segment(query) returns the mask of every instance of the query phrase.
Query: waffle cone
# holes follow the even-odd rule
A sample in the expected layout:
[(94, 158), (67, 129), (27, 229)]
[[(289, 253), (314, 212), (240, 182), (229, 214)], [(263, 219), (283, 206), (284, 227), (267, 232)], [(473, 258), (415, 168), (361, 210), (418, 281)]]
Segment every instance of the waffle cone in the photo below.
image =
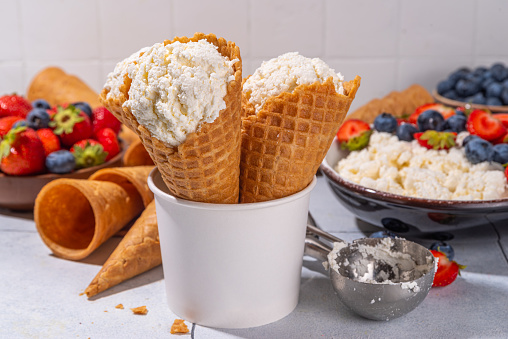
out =
[(85, 258), (109, 238), (125, 226), (143, 210), (143, 200), (134, 187), (125, 188), (115, 183), (92, 180), (70, 179), (63, 178), (52, 181), (43, 187), (35, 200), (34, 216), (36, 227), (43, 241), (52, 251), (56, 256), (67, 259), (78, 260)]
[(284, 197), (295, 193), (303, 189), (311, 182), (327, 152), (353, 100), (360, 85), (360, 78), (358, 75), (354, 80), (344, 83), (345, 95), (337, 94), (331, 77), (322, 83), (317, 82), (310, 85), (300, 85), (291, 93), (284, 92), (277, 96), (268, 98), (262, 108), (256, 114), (254, 107), (247, 99), (245, 95), (242, 96), (242, 138), (240, 188), (240, 198), (242, 203), (265, 201)]
[(161, 264), (162, 262), (155, 207), (155, 203), (153, 200), (133, 225), (107, 260), (85, 291), (88, 297), (92, 297), (105, 290)]
[(178, 41), (183, 43), (205, 39), (218, 47), (218, 52), (232, 60), (236, 59), (240, 60), (233, 65), (235, 79), (228, 84), (227, 93), (224, 99), (226, 106), (213, 123), (204, 123), (198, 132), (189, 134), (184, 142), (176, 148), (152, 137), (148, 130), (139, 124), (128, 108), (122, 106), (127, 99), (131, 81), (126, 75), (124, 83), (120, 90), (121, 94), (114, 98), (107, 98), (108, 90), (104, 89), (101, 93), (100, 100), (115, 116), (139, 135), (143, 144), (161, 173), (163, 179), (171, 193), (177, 197), (189, 200), (210, 203), (237, 203), (239, 195), (239, 172), (241, 129), (241, 94), (242, 66), (239, 48), (233, 43), (211, 34), (196, 33), (192, 38), (183, 37), (163, 42), (169, 44)]
[(153, 166), (154, 163), (149, 154), (146, 150), (140, 139), (139, 139), (131, 143), (124, 154), (123, 158), (123, 162), (124, 166)]
[(27, 91), (27, 100), (32, 101), (39, 99), (45, 99), (52, 106), (82, 101), (87, 102), (93, 108), (100, 106), (98, 94), (79, 78), (75, 76), (68, 74), (58, 67), (48, 67), (39, 72), (33, 79)]

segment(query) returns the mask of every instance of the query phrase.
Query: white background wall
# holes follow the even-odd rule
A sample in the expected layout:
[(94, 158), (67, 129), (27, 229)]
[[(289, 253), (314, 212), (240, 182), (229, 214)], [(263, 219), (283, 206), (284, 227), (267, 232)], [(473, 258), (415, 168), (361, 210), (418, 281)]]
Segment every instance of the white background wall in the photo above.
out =
[(462, 66), (490, 65), (498, 60), (508, 65), (508, 0), (381, 0), (181, 0), (0, 0), (0, 94), (15, 92), (24, 94), (30, 81), (38, 71), (49, 65), (58, 65), (68, 72), (77, 75), (98, 91), (116, 63), (142, 47), (176, 36), (189, 36), (198, 31), (215, 34), (235, 42), (240, 46), (244, 65), (244, 75), (250, 74), (265, 60), (290, 51), (297, 51), (308, 57), (320, 57), (349, 80), (357, 74), (363, 78), (353, 109), (375, 97), (383, 96), (393, 90), (401, 90), (413, 83), (420, 83), (430, 90), (451, 71)]

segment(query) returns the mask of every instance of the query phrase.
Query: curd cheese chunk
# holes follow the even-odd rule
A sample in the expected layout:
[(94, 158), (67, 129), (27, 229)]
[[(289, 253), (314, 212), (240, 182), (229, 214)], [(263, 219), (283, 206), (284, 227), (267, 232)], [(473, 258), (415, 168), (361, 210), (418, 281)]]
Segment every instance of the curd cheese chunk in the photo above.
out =
[(227, 93), (227, 84), (234, 79), (233, 65), (237, 60), (230, 60), (219, 53), (216, 46), (203, 39), (196, 42), (181, 43), (176, 42), (166, 45), (158, 43), (148, 48), (136, 61), (127, 64), (127, 73), (132, 82), (129, 91), (129, 99), (124, 104), (132, 113), (139, 123), (149, 130), (152, 136), (172, 146), (177, 146), (184, 142), (188, 134), (197, 132), (203, 123), (212, 123), (219, 115), (220, 111), (226, 108), (224, 98)]
[(311, 84), (317, 81), (323, 82), (332, 76), (337, 94), (344, 94), (343, 84), (344, 78), (341, 73), (335, 73), (325, 62), (318, 58), (307, 58), (298, 54), (298, 52), (290, 52), (282, 55), (276, 58), (263, 62), (261, 66), (245, 82), (243, 86), (243, 90), (255, 108), (256, 113), (261, 109), (268, 97), (272, 96), (276, 96), (283, 92), (287, 92), (291, 93), (298, 85), (307, 84)]
[(369, 146), (359, 151), (352, 152), (345, 158), (339, 161), (335, 169), (343, 178), (363, 186), (391, 193), (420, 198), (446, 200), (489, 200), (498, 199), (506, 196), (507, 184), (505, 176), (501, 166), (494, 163), (484, 162), (477, 164), (472, 164), (467, 160), (463, 148), (452, 148), (448, 150), (434, 150), (421, 147), (416, 140), (411, 142), (399, 141), (395, 135), (381, 132), (374, 132), (371, 136)]

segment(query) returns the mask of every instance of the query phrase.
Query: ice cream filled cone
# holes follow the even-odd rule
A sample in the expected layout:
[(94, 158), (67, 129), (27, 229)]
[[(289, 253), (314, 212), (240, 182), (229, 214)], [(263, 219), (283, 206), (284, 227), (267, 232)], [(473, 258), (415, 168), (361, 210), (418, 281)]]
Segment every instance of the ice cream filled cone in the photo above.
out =
[(79, 260), (88, 256), (97, 248), (141, 213), (144, 208), (143, 199), (131, 183), (123, 186), (113, 182), (93, 180), (67, 179), (63, 178), (52, 181), (43, 187), (35, 200), (34, 216), (36, 227), (43, 241), (57, 257), (73, 260)]
[[(245, 203), (271, 200), (284, 197), (299, 192), (311, 182), (328, 150), (353, 100), (360, 85), (360, 79), (358, 75), (354, 80), (342, 83), (341, 95), (338, 93), (332, 77), (309, 84), (298, 84), (291, 92), (285, 91), (277, 95), (267, 95), (264, 102), (256, 107), (249, 99), (250, 93), (244, 88), (242, 99), (242, 139), (240, 189), (241, 202)], [(268, 94), (272, 87), (267, 87)], [(284, 56), (295, 57), (288, 54)]]
[[(174, 196), (189, 200), (212, 203), (237, 203), (239, 195), (239, 174), (241, 127), (241, 94), (242, 66), (239, 48), (233, 43), (212, 34), (197, 33), (191, 38), (183, 37), (157, 44), (150, 48), (141, 50), (117, 65), (114, 72), (108, 76), (108, 80), (100, 96), (101, 102), (123, 122), (139, 135), (143, 144), (161, 173), (169, 190)], [(203, 58), (204, 64), (186, 69), (209, 69), (220, 63), (230, 64), (229, 68), (231, 72), (224, 83), (224, 96), (220, 97), (212, 93), (203, 94), (199, 87), (201, 83), (214, 80), (217, 73), (213, 73), (210, 78), (193, 85), (178, 84), (173, 87), (178, 94), (178, 99), (168, 109), (176, 108), (178, 117), (169, 117), (178, 121), (190, 115), (191, 107), (181, 101), (187, 98), (205, 98), (197, 101), (199, 105), (208, 100), (213, 104), (224, 101), (216, 117), (202, 122), (195, 131), (188, 131), (183, 141), (171, 142), (158, 135), (158, 131), (167, 131), (173, 127), (177, 127), (171, 136), (178, 135), (182, 129), (187, 128), (186, 124), (165, 123), (160, 118), (164, 115), (160, 108), (160, 103), (153, 100), (169, 97), (171, 93), (158, 94), (151, 93), (151, 97), (140, 97), (135, 94), (155, 88), (152, 83), (147, 84), (147, 89), (140, 91), (139, 86), (140, 81), (137, 77), (141, 74), (141, 80), (153, 81), (152, 72), (149, 78), (146, 72), (157, 59), (161, 50), (183, 48), (182, 45), (196, 44), (204, 42), (215, 46), (217, 56), (225, 60), (207, 63), (208, 58)], [(150, 120), (143, 118), (139, 122), (137, 117), (146, 113), (152, 114), (155, 118)], [(165, 57), (162, 69), (174, 67), (172, 63), (168, 64)], [(194, 62), (195, 56), (186, 60), (182, 64)], [(176, 82), (181, 81), (182, 76), (173, 76)], [(167, 91), (167, 86), (162, 86), (161, 91)], [(201, 111), (208, 111), (207, 105)], [(221, 86), (211, 86), (212, 90)], [(158, 72), (162, 67), (157, 67)]]
[(27, 91), (27, 100), (32, 101), (39, 99), (45, 99), (52, 106), (83, 101), (86, 102), (93, 108), (100, 106), (98, 94), (79, 78), (76, 76), (68, 74), (58, 67), (48, 67), (39, 72), (32, 80)]
[(153, 200), (141, 215), (136, 221), (110, 256), (85, 291), (88, 297), (92, 297), (105, 290), (161, 264), (162, 261), (155, 208), (155, 203)]
[(155, 165), (149, 154), (146, 150), (140, 139), (138, 139), (128, 146), (128, 147), (124, 154), (123, 158), (123, 162), (124, 166), (146, 166)]

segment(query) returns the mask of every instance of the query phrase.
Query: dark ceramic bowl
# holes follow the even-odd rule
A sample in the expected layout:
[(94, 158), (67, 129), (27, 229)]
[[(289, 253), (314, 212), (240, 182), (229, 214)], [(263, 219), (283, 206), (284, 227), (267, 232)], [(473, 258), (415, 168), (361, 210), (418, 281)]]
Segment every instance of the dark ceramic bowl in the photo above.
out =
[(95, 172), (103, 168), (121, 166), (125, 147), (124, 146), (122, 151), (107, 162), (98, 166), (81, 169), (68, 174), (58, 174), (48, 173), (39, 175), (27, 176), (11, 176), (0, 173), (0, 208), (4, 208), (23, 211), (33, 209), (36, 197), (43, 186), (53, 180), (61, 178), (82, 179), (86, 179)]
[(344, 179), (333, 169), (339, 160), (348, 155), (346, 151), (341, 149), (338, 143), (335, 139), (320, 167), (333, 191), (342, 204), (358, 218), (367, 222), (387, 229), (397, 233), (417, 234), (426, 233), (436, 236), (440, 233), (443, 238), (449, 237), (454, 230), (487, 225), (493, 222), (508, 221), (508, 198), (495, 200), (475, 201), (457, 201), (415, 198), (379, 191), (356, 184)]

